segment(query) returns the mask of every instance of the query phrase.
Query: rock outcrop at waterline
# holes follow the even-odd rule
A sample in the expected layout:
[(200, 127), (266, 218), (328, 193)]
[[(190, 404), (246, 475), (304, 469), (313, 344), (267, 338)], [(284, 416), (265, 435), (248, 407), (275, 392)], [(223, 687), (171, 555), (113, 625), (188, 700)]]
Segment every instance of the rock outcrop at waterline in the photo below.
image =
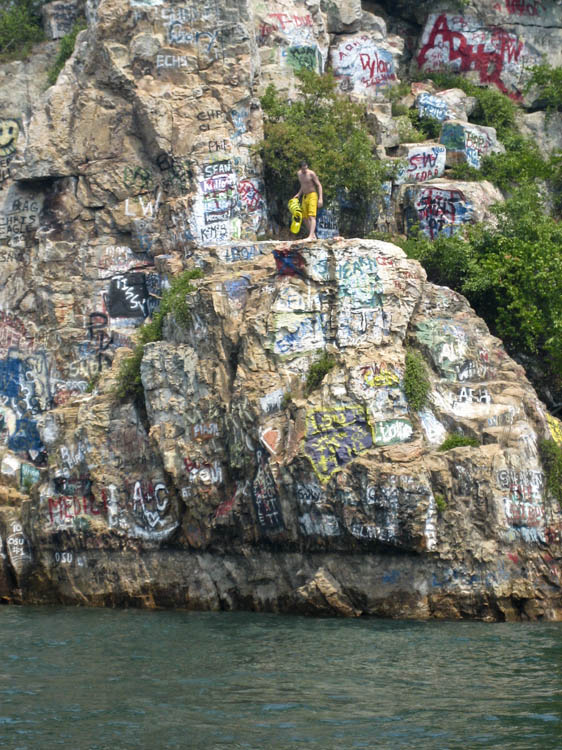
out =
[[(189, 298), (191, 321), (186, 328), (167, 318), (164, 340), (146, 345), (141, 370), (147, 410), (143, 420), (133, 405), (116, 402), (112, 377), (103, 380), (98, 390), (42, 415), (39, 428), (48, 458), (29, 499), (2, 511), (5, 596), (24, 600), (287, 611), (383, 615), (500, 618), (562, 616), (559, 570), (561, 510), (549, 497), (536, 443), (560, 428), (544, 411), (522, 372), (458, 293), (427, 283), (422, 267), (390, 243), (362, 240), (336, 240), (305, 244), (253, 243), (238, 250), (253, 259), (225, 266), (222, 248), (199, 250), (195, 259), (206, 271)], [(421, 350), (429, 366), (431, 385), (428, 405), (416, 412), (403, 391), (406, 348)], [(336, 363), (317, 389), (308, 393), (303, 381), (319, 350), (330, 352)], [(479, 446), (438, 450), (448, 432), (477, 438)]]
[[(440, 92), (429, 82), (414, 84), (403, 105), (442, 122), (440, 137), (420, 144), (401, 137), (388, 97), (407, 67), (463, 69), (480, 82), (522, 97), (527, 69), (555, 44), (562, 27), (562, 10), (539, 3), (472, 3), (464, 10), (417, 6), (419, 26), (369, 12), (358, 2), (191, 2), (181, 5), (149, 0), (87, 2), (87, 25), (55, 86), (42, 90), (57, 44), (47, 41), (30, 61), (0, 66), (0, 598), (9, 601), (215, 608), (425, 617), (560, 618), (561, 510), (550, 496), (536, 446), (545, 436), (562, 442), (561, 423), (546, 414), (519, 368), (460, 296), (427, 283), (422, 268), (392, 244), (337, 238), (338, 210), (355, 210), (334, 200), (319, 222), (323, 239), (314, 243), (257, 242), (269, 224), (262, 169), (255, 147), (263, 135), (259, 97), (271, 81), (294, 95), (297, 69), (332, 67), (341, 93), (367, 102), (375, 155), (406, 160), (378, 207), (377, 226), (406, 231), (415, 224), (431, 238), (490, 216), (488, 207), (502, 196), (490, 183), (451, 181), (447, 167), (464, 162), (478, 169), (481, 157), (502, 148), (493, 131), (469, 123), (473, 101), (457, 89)], [(191, 297), (189, 326), (167, 316), (163, 340), (146, 345), (141, 368), (145, 407), (119, 401), (113, 392), (120, 362), (135, 344), (138, 326), (153, 315), (172, 277), (188, 266), (205, 272)], [(407, 401), (403, 387), (406, 349), (421, 351), (431, 375), (430, 401), (420, 411)], [(59, 37), (82, 12), (81, 3), (46, 8), (51, 37)], [(335, 364), (316, 390), (306, 390), (306, 376), (321, 351)], [(477, 439), (479, 446), (438, 451), (448, 432)], [(543, 142), (541, 119), (529, 114)]]

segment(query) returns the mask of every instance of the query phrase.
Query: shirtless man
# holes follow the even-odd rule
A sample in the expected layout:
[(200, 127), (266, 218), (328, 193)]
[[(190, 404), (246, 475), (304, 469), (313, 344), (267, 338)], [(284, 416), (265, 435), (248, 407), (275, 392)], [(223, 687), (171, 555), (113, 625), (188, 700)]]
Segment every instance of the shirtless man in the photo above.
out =
[(307, 161), (303, 160), (300, 165), (300, 169), (297, 174), (300, 184), (300, 190), (294, 197), (298, 199), (303, 195), (302, 206), (303, 218), (309, 231), (308, 240), (312, 239), (316, 239), (316, 220), (317, 208), (321, 208), (323, 204), (323, 193), (322, 186), (315, 172), (309, 169)]

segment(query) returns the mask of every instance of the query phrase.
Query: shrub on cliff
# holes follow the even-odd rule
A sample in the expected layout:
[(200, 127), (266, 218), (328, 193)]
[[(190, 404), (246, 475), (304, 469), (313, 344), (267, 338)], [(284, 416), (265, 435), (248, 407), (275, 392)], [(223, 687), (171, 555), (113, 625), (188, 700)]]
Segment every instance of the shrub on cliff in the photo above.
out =
[(406, 353), (405, 364), (405, 370), (403, 380), (403, 389), (409, 404), (413, 410), (418, 411), (424, 407), (428, 399), (431, 386), (425, 362), (420, 352), (411, 349)]
[(527, 92), (535, 88), (536, 103), (541, 109), (545, 109), (549, 112), (562, 111), (562, 67), (553, 67), (547, 63), (542, 64), (531, 68), (531, 76), (526, 87)]
[(32, 0), (0, 0), (0, 62), (25, 58), (29, 53), (33, 44), (44, 39), (44, 34), (41, 24), (41, 10), (42, 1)]
[(368, 212), (370, 203), (381, 191), (381, 184), (389, 172), (389, 167), (373, 156), (373, 144), (365, 125), (365, 107), (337, 94), (332, 74), (319, 75), (307, 69), (297, 73), (299, 80), (299, 95), (297, 101), (290, 101), (270, 84), (261, 100), (264, 116), (264, 140), (260, 145), (269, 204), (279, 223), (284, 223), (287, 202), (299, 189), (297, 173), (301, 159), (306, 158), (323, 185), (325, 204), (339, 197), (343, 203), (354, 208), (355, 230)]

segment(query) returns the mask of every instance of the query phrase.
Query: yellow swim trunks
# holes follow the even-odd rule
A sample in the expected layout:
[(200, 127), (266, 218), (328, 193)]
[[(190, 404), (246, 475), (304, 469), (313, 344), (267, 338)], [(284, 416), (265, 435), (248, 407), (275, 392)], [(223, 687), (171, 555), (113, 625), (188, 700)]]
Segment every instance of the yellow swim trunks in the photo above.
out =
[(317, 213), (318, 196), (316, 192), (311, 192), (303, 196), (302, 205), (303, 219), (311, 217), (316, 217)]

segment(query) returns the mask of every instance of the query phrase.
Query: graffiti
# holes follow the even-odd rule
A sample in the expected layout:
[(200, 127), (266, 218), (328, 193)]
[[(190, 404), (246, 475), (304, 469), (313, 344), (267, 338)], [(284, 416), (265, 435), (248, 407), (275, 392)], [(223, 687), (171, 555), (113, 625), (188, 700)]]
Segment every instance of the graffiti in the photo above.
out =
[(256, 452), (257, 470), (252, 483), (252, 496), (258, 523), (264, 533), (278, 532), (284, 529), (284, 524), (277, 487), (270, 468), (267, 454), (265, 450), (259, 449)]
[(125, 201), (125, 205), (124, 210), (125, 216), (136, 218), (152, 218), (157, 215), (160, 206), (161, 194), (159, 190), (154, 200), (147, 200), (145, 204), (142, 194), (135, 197), (138, 202), (138, 207), (140, 210), (140, 215), (135, 206), (130, 204), (128, 197)]
[(281, 435), (279, 431), (274, 428), (268, 427), (264, 429), (260, 429), (259, 437), (262, 444), (272, 455), (276, 455)]
[(208, 150), (210, 153), (214, 153), (231, 150), (231, 144), (229, 140), (224, 139), (222, 140), (209, 140), (208, 145)]
[(328, 325), (328, 314), (319, 312), (311, 316), (288, 313), (276, 316), (276, 325), (274, 333), (273, 350), (276, 355), (291, 355), (301, 352), (324, 348), (325, 344)]
[(440, 14), (431, 14), (428, 19), (422, 38), (422, 46), (417, 58), (419, 69), (427, 71), (436, 71), (446, 68), (459, 72), (477, 71), (481, 84), (493, 83), (504, 93), (514, 95), (525, 65), (539, 64), (540, 60), (530, 55), (523, 41), (514, 34), (505, 31), (500, 28), (486, 28), (476, 19)]
[(462, 156), (470, 166), (480, 169), (482, 158), (492, 151), (494, 144), (490, 133), (482, 127), (451, 122), (445, 122), (442, 128), (440, 142), (446, 146), (449, 156), (453, 155)]
[(263, 44), (266, 39), (272, 34), (277, 31), (284, 33), (293, 31), (294, 29), (313, 28), (313, 21), (310, 14), (302, 15), (293, 14), (289, 15), (284, 13), (270, 13), (266, 18), (266, 22), (260, 24), (258, 33), (260, 42)]
[(547, 414), (546, 417), (547, 422), (552, 439), (559, 445), (562, 445), (562, 422), (549, 414)]
[(469, 380), (481, 380), (486, 378), (488, 370), (488, 366), (482, 361), (467, 360), (456, 366), (457, 379), (462, 382)]
[(419, 193), (415, 202), (415, 209), (420, 228), (426, 235), (433, 239), (441, 234), (450, 237), (465, 223), (469, 222), (473, 215), (473, 207), (460, 190), (443, 190), (435, 188), (424, 188)]
[(372, 429), (368, 422), (365, 409), (359, 406), (344, 406), (325, 410), (308, 410), (306, 420), (306, 431), (304, 441), (304, 452), (309, 459), (320, 481), (325, 482), (337, 471), (373, 446), (373, 438)]
[(339, 235), (336, 216), (332, 211), (322, 208), (318, 210), (316, 229), (316, 235), (318, 239), (330, 239)]
[(227, 517), (232, 511), (235, 505), (239, 504), (248, 494), (250, 481), (245, 482), (236, 482), (236, 486), (235, 490), (230, 498), (222, 502), (217, 508), (214, 515), (214, 520), (216, 520)]
[(433, 445), (441, 445), (447, 436), (447, 430), (435, 416), (432, 411), (428, 409), (424, 409), (418, 413), (427, 441)]
[(64, 495), (48, 497), (48, 520), (51, 526), (56, 529), (72, 527), (78, 525), (75, 523), (81, 516), (94, 517), (107, 514), (107, 505), (102, 493), (101, 505), (95, 501), (93, 495), (85, 495), (81, 496), (75, 495), (66, 496)]
[(10, 177), (9, 163), (12, 159), (16, 151), (16, 145), (20, 131), (20, 125), (18, 121), (14, 119), (8, 119), (0, 118), (0, 184)]
[(112, 357), (106, 352), (113, 342), (113, 334), (108, 334), (108, 330), (109, 318), (105, 313), (97, 312), (89, 314), (89, 320), (88, 329), (90, 341), (94, 341), (96, 361), (97, 359), (98, 372), (102, 372), (105, 363), (106, 367), (111, 367), (112, 361)]
[(218, 245), (224, 244), (229, 242), (231, 238), (231, 234), (230, 225), (224, 221), (207, 226), (201, 227), (200, 231), (201, 241), (203, 245), (207, 246), (215, 244)]
[(109, 274), (114, 274), (126, 272), (133, 265), (137, 263), (139, 259), (128, 246), (109, 245), (107, 247), (100, 249), (97, 261), (98, 273), (100, 278), (104, 278)]
[(506, 10), (508, 14), (513, 15), (532, 17), (536, 17), (542, 14), (545, 10), (544, 5), (540, 0), (504, 0), (504, 5), (497, 3), (493, 6), (495, 10), (500, 11)]
[(534, 470), (527, 470), (519, 471), (504, 469), (497, 472), (497, 484), (504, 494), (502, 500), (508, 524), (515, 528), (534, 528), (543, 527), (545, 515), (543, 501), (543, 493), (545, 485), (545, 477), (542, 471)]
[(275, 250), (273, 252), (278, 276), (293, 276), (297, 275), (304, 278), (305, 261), (301, 254), (297, 248), (287, 248), (289, 249)]
[(368, 388), (378, 388), (386, 386), (394, 386), (399, 384), (400, 380), (400, 373), (393, 367), (382, 363), (373, 363), (359, 368), (364, 385)]
[(176, 189), (184, 191), (189, 189), (190, 183), (193, 177), (193, 173), (190, 160), (185, 157), (180, 157), (161, 152), (157, 158), (156, 163), (161, 172), (163, 172), (162, 186), (166, 189)]
[(294, 70), (299, 70), (304, 69), (322, 72), (322, 57), (317, 47), (313, 46), (300, 45), (298, 46), (292, 46), (283, 51), (287, 65)]
[(346, 39), (332, 50), (332, 65), (335, 77), (339, 82), (340, 89), (347, 92), (356, 91), (360, 93), (367, 93), (374, 88), (375, 93), (380, 88), (387, 87), (397, 80), (392, 53), (387, 50), (380, 48), (366, 35)]
[(249, 117), (249, 111), (246, 109), (231, 109), (231, 118), (234, 129), (234, 133), (231, 137), (234, 139), (240, 138), (248, 129), (247, 125)]
[(0, 351), (5, 353), (12, 348), (16, 348), (21, 351), (30, 351), (33, 347), (34, 341), (33, 337), (28, 332), (20, 318), (7, 312), (0, 311)]
[(450, 111), (446, 102), (442, 99), (426, 92), (422, 92), (416, 99), (416, 104), (418, 111), (420, 117), (424, 117), (434, 119), (441, 121), (454, 118), (454, 113)]
[(188, 63), (188, 57), (179, 55), (157, 54), (156, 59), (156, 64), (157, 68), (189, 68), (193, 67)]
[(6, 201), (8, 209), (0, 213), (0, 240), (20, 242), (24, 239), (24, 235), (38, 228), (39, 226), (39, 217), (42, 207), (42, 198), (37, 197), (31, 198), (22, 195), (11, 200)]
[(157, 274), (145, 274), (137, 272), (115, 276), (111, 280), (107, 298), (107, 306), (110, 316), (114, 318), (145, 318), (151, 316), (158, 306), (161, 293), (161, 287), (160, 280)]
[(86, 462), (86, 456), (91, 450), (91, 446), (87, 440), (78, 440), (75, 445), (69, 447), (64, 445), (60, 447), (60, 452), (63, 465), (68, 469), (72, 469), (81, 464)]
[(366, 490), (363, 502), (365, 514), (369, 517), (369, 523), (362, 523), (355, 519), (350, 525), (350, 530), (353, 536), (360, 539), (381, 541), (389, 543), (394, 542), (399, 533), (399, 519), (398, 515), (400, 491), (396, 477), (392, 477), (388, 484), (369, 485)]
[(28, 488), (33, 485), (40, 481), (40, 471), (34, 466), (26, 463), (22, 463), (20, 467), (20, 486), (23, 488)]
[(445, 170), (446, 148), (443, 146), (421, 146), (409, 149), (407, 159), (407, 164), (400, 169), (395, 180), (396, 184), (402, 184), (406, 182), (420, 182), (441, 176)]
[(22, 525), (18, 522), (11, 522), (11, 533), (6, 540), (6, 545), (9, 559), (16, 572), (21, 573), (27, 562), (31, 560), (31, 546), (29, 541), (23, 531)]
[(260, 191), (260, 185), (258, 180), (253, 179), (242, 179), (238, 185), (238, 191), (242, 207), (251, 212), (259, 211), (263, 210), (265, 206), (265, 202)]
[(184, 464), (189, 480), (190, 484), (196, 483), (200, 485), (206, 486), (222, 484), (223, 479), (222, 466), (216, 459), (212, 464), (206, 462), (202, 463), (198, 461), (194, 461), (189, 458), (184, 458)]
[(313, 536), (330, 537), (339, 536), (341, 532), (339, 521), (333, 514), (322, 513), (314, 507), (310, 512), (305, 513), (299, 517), (298, 521), (301, 532), (308, 536)]
[(382, 284), (378, 275), (377, 262), (374, 257), (367, 255), (350, 258), (344, 257), (337, 259), (336, 272), (336, 278), (338, 282), (338, 297), (348, 303), (353, 307), (377, 307), (381, 305), (382, 297)]
[(413, 432), (411, 422), (407, 419), (396, 419), (375, 422), (375, 445), (387, 445), (407, 441), (411, 436)]
[(205, 423), (199, 423), (192, 426), (192, 436), (194, 440), (208, 440), (219, 436), (219, 428), (217, 422), (207, 422)]
[(169, 506), (169, 500), (168, 491), (164, 483), (158, 482), (154, 484), (150, 481), (137, 480), (134, 484), (132, 491), (128, 487), (128, 494), (132, 499), (132, 512), (135, 519), (141, 527), (148, 531), (157, 530), (167, 522), (164, 518)]
[(281, 410), (284, 396), (284, 390), (281, 388), (267, 394), (260, 398), (260, 404), (262, 411), (266, 414)]
[(295, 488), (295, 497), (301, 506), (319, 505), (325, 502), (326, 500), (324, 491), (321, 486), (315, 483), (296, 483)]
[(248, 297), (248, 289), (251, 283), (248, 278), (242, 277), (243, 278), (229, 280), (224, 283), (225, 291), (234, 308), (240, 310), (244, 308)]
[(123, 182), (126, 187), (131, 189), (148, 190), (152, 189), (153, 185), (153, 178), (150, 170), (143, 167), (137, 166), (133, 167), (125, 166), (123, 176)]
[(451, 324), (442, 320), (430, 320), (419, 323), (416, 333), (416, 337), (420, 343), (428, 347), (432, 358), (439, 371), (450, 380), (455, 380), (459, 364), (466, 361), (466, 353), (468, 345), (468, 338), (466, 332), (459, 326)]

